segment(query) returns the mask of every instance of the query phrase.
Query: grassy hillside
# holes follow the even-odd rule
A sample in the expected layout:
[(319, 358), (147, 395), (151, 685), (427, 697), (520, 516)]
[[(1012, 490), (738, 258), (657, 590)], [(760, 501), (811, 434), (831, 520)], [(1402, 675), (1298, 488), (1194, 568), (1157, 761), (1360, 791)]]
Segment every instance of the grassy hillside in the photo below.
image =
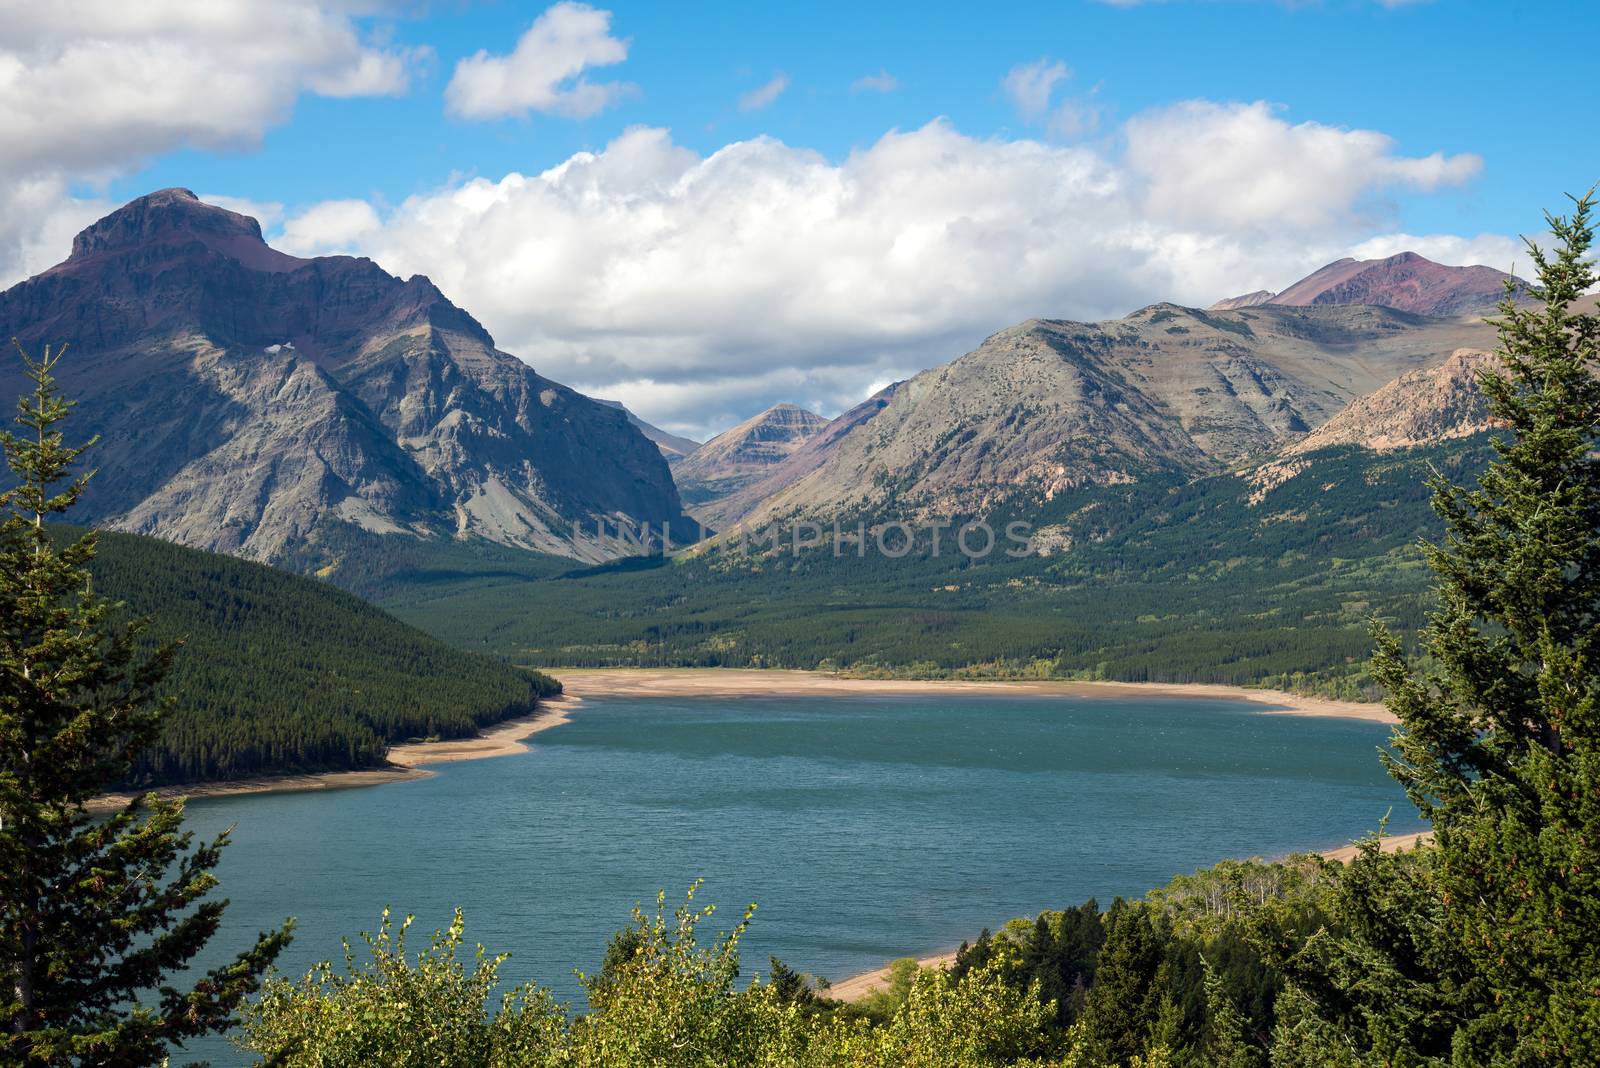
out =
[(102, 533), (93, 573), (98, 593), (127, 603), (129, 614), (153, 617), (150, 641), (183, 640), (165, 689), (179, 699), (176, 711), (166, 721), (160, 743), (140, 761), (138, 780), (151, 783), (220, 779), (259, 774), (354, 768), (381, 765), (388, 743), (415, 737), (461, 737), (482, 726), (532, 709), (538, 696), (560, 689), (552, 679), (485, 656), (461, 652), (341, 590), (260, 565), (127, 534)]
[(1467, 480), (1488, 460), (1488, 441), (1377, 454), (1348, 446), (1313, 455), (1289, 480), (1266, 489), (1240, 475), (1218, 476), (1187, 484), (1147, 482), (1018, 505), (1068, 549), (1043, 557), (973, 561), (948, 553), (834, 558), (830, 550), (762, 557), (717, 553), (695, 560), (632, 559), (596, 569), (457, 545), (434, 557), (359, 576), (366, 589), (396, 615), (450, 642), (538, 665), (776, 666), (920, 676), (1040, 674), (1134, 680), (1283, 684), (1353, 697), (1364, 691), (1369, 618), (1380, 615), (1410, 634), (1424, 621), (1426, 577), (1415, 543), (1437, 531), (1425, 479), (1433, 468)]

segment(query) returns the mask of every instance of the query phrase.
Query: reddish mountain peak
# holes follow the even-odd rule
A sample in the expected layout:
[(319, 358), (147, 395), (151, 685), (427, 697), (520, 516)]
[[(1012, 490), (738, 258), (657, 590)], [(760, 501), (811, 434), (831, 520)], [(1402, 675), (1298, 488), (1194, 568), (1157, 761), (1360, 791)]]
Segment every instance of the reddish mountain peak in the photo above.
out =
[(148, 250), (152, 246), (184, 248), (198, 244), (252, 268), (271, 271), (291, 270), (307, 262), (272, 249), (266, 243), (258, 220), (200, 200), (190, 189), (168, 188), (139, 197), (85, 228), (74, 239), (71, 255), (63, 266), (124, 252)]
[(1451, 316), (1489, 310), (1503, 297), (1505, 283), (1513, 278), (1505, 272), (1483, 265), (1451, 266), (1439, 264), (1409, 250), (1386, 258), (1370, 260), (1341, 259), (1322, 268), (1277, 294), (1270, 302), (1283, 305), (1365, 304), (1383, 306), (1427, 316)]

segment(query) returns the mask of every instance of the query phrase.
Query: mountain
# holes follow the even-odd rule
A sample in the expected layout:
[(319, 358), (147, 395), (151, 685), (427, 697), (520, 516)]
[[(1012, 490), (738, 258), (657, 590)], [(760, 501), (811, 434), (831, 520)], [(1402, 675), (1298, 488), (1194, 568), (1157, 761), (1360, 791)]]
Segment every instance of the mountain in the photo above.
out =
[(666, 431), (643, 420), (629, 410), (620, 402), (609, 400), (598, 400), (598, 403), (621, 410), (625, 413), (630, 423), (648, 439), (656, 444), (670, 465), (687, 456), (700, 447), (701, 443)]
[(1319, 305), (1375, 305), (1437, 318), (1491, 312), (1503, 297), (1508, 280), (1524, 290), (1527, 284), (1502, 271), (1485, 266), (1448, 266), (1435, 263), (1413, 252), (1403, 252), (1385, 259), (1361, 260), (1347, 258), (1331, 263), (1276, 294), (1260, 291), (1216, 302), (1207, 310), (1216, 311), (1271, 304), (1294, 306)]
[(761, 503), (820, 467), (847, 435), (876, 416), (904, 383), (899, 381), (880, 390), (865, 401), (830, 421), (780, 462), (761, 475), (733, 492), (697, 506), (696, 514), (709, 527), (718, 530), (732, 526)]
[(825, 453), (787, 482), (764, 481), (767, 496), (721, 512), (723, 526), (738, 519), (756, 527), (790, 516), (826, 519), (856, 515), (953, 515), (981, 513), (1029, 499), (1041, 503), (1082, 486), (1124, 484), (1157, 476), (1192, 478), (1225, 470), (1249, 457), (1267, 454), (1324, 423), (1350, 401), (1406, 371), (1437, 364), (1458, 348), (1486, 347), (1491, 330), (1478, 319), (1439, 319), (1382, 307), (1324, 305), (1289, 307), (1272, 304), (1214, 313), (1160, 303), (1104, 324), (1035, 319), (994, 335), (972, 352), (904, 382), (864, 421), (831, 438)]
[[(497, 347), (484, 328), (421, 275), (399, 280), (367, 259), (338, 256), (299, 259), (268, 247), (255, 220), (200, 201), (188, 190), (168, 189), (137, 199), (80, 232), (66, 261), (0, 294), (0, 336), (17, 335), (29, 348), (71, 343), (58, 375), (65, 393), (79, 402), (74, 431), (102, 436), (92, 460), (101, 470), (81, 508), (90, 523), (268, 562), (299, 557), (333, 526), (352, 525), (371, 532), (428, 538), (465, 537), (596, 560), (616, 550), (595, 533), (597, 521), (660, 524), (681, 518), (681, 507), (665, 459), (622, 413), (549, 380)], [(17, 360), (0, 361), (0, 396), (15, 397), (25, 386)]]
[[(1384, 618), (1401, 634), (1416, 633), (1431, 607), (1418, 542), (1441, 536), (1427, 479), (1435, 472), (1469, 485), (1493, 453), (1471, 372), (1488, 358), (1456, 351), (1444, 359), (1380, 384), (1289, 443), (1213, 473), (1149, 472), (1139, 481), (1069, 485), (1049, 500), (1020, 499), (984, 517), (997, 532), (1013, 517), (1029, 523), (1039, 551), (1014, 557), (1000, 550), (974, 557), (952, 548), (948, 529), (942, 553), (931, 548), (927, 530), (909, 554), (834, 552), (828, 544), (797, 553), (789, 542), (746, 550), (714, 543), (676, 560), (640, 559), (559, 575), (527, 573), (491, 581), (467, 573), (389, 591), (396, 614), (454, 642), (504, 651), (529, 664), (815, 668), (918, 677), (1050, 677), (1275, 685), (1369, 700), (1370, 619)], [(845, 437), (897, 438), (895, 405), (918, 381), (912, 379)], [(1038, 325), (1023, 324), (1003, 344), (1024, 346)]]
[(1223, 311), (1251, 307), (1272, 302), (1276, 294), (1265, 290), (1260, 290), (1219, 301), (1209, 306), (1206, 310), (1211, 311)]
[(485, 725), (532, 710), (538, 697), (560, 690), (552, 680), (489, 657), (452, 648), (351, 595), (322, 583), (257, 564), (134, 535), (102, 532), (92, 569), (96, 593), (126, 604), (129, 615), (151, 617), (151, 629), (140, 639), (147, 648), (171, 640), (183, 640), (162, 692), (176, 697), (176, 709), (164, 719), (160, 740), (142, 755), (136, 778), (145, 783), (186, 782), (254, 775), (382, 766), (387, 745), (419, 736), (465, 737)]
[(1496, 371), (1501, 364), (1492, 353), (1469, 349), (1458, 349), (1440, 365), (1406, 373), (1372, 393), (1354, 401), (1321, 426), (1283, 448), (1282, 456), (1298, 456), (1342, 445), (1355, 445), (1376, 452), (1431, 445), (1484, 433), (1496, 428), (1478, 382), (1479, 373)]
[(785, 460), (829, 423), (827, 419), (793, 404), (783, 403), (774, 406), (717, 435), (674, 466), (674, 475), (686, 502), (692, 506), (716, 499), (738, 490)]

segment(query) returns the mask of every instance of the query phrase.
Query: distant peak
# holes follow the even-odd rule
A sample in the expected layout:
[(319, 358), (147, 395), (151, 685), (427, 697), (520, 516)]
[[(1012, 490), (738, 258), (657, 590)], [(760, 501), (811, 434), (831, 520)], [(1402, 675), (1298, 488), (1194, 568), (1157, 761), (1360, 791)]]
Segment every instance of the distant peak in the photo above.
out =
[(1266, 290), (1258, 290), (1249, 293), (1215, 302), (1205, 310), (1212, 311), (1224, 311), (1252, 307), (1271, 302), (1277, 294)]
[(260, 225), (254, 218), (203, 202), (191, 190), (175, 187), (156, 191), (131, 201), (81, 231), (74, 239), (71, 260), (102, 253), (190, 235), (223, 251), (237, 254), (239, 245), (266, 245)]
[(1504, 272), (1483, 265), (1453, 266), (1437, 263), (1409, 249), (1381, 259), (1358, 260), (1347, 257), (1328, 264), (1271, 297), (1271, 304), (1295, 306), (1320, 305), (1364, 305), (1381, 306), (1415, 314), (1446, 317), (1482, 312), (1494, 307), (1504, 295), (1505, 284), (1526, 285)]

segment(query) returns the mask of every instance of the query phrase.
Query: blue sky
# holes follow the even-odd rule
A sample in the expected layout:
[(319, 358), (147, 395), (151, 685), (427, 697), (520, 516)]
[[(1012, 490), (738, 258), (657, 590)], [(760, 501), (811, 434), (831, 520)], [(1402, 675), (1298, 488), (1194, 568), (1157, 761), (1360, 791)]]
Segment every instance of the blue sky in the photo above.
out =
[(1415, 249), (1440, 260), (1514, 266), (1515, 235), (1537, 229), (1540, 209), (1600, 178), (1586, 64), (1551, 55), (1551, 43), (1588, 32), (1590, 3), (1193, 0), (1008, 4), (549, 4), (359, 0), (174, 0), (148, 6), (105, 0), (67, 0), (15, 9), (0, 44), (0, 107), (0, 276), (11, 281), (62, 259), (73, 231), (114, 205), (155, 188), (180, 185), (261, 218), (273, 243), (300, 254), (364, 253), (398, 274), (425, 273), (541, 372), (626, 403), (672, 429), (703, 436), (780, 400), (834, 413), (884, 383), (957, 356), (989, 333), (1029, 316), (1106, 318), (1163, 298), (1199, 304), (1243, 290), (1281, 287), (1330, 259)]
[[(1537, 209), (1561, 192), (1600, 178), (1595, 136), (1577, 137), (1594, 71), (1547, 55), (1563, 24), (1583, 34), (1595, 11), (1589, 3), (1447, 0), (1394, 5), (1352, 0), (1300, 5), (1244, 2), (1152, 3), (1126, 7), (1089, 1), (1073, 3), (609, 4), (615, 34), (630, 41), (628, 59), (611, 70), (639, 90), (619, 106), (582, 122), (548, 115), (473, 123), (446, 117), (440, 95), (455, 62), (482, 49), (504, 52), (546, 5), (500, 2), (426, 5), (417, 16), (381, 20), (397, 41), (432, 48), (437, 57), (404, 97), (360, 100), (301, 99), (290, 122), (267, 131), (261, 148), (225, 152), (177, 151), (113, 183), (114, 197), (128, 198), (164, 185), (190, 185), (293, 206), (334, 197), (363, 196), (397, 201), (462, 173), (488, 175), (544, 169), (583, 149), (596, 149), (632, 123), (670, 128), (677, 142), (707, 153), (728, 142), (766, 134), (838, 157), (894, 128), (912, 128), (943, 115), (968, 134), (1003, 137), (1032, 135), (998, 87), (1012, 66), (1042, 57), (1063, 60), (1072, 71), (1068, 93), (1095, 93), (1107, 128), (1119, 117), (1187, 98), (1274, 102), (1292, 119), (1383, 131), (1410, 154), (1473, 152), (1485, 157), (1484, 171), (1467, 188), (1449, 197), (1403, 195), (1397, 206), (1411, 229), (1519, 232), (1538, 222)], [(763, 111), (741, 112), (737, 100), (781, 72), (791, 85)], [(899, 83), (894, 92), (850, 91), (853, 82), (884, 71)]]

